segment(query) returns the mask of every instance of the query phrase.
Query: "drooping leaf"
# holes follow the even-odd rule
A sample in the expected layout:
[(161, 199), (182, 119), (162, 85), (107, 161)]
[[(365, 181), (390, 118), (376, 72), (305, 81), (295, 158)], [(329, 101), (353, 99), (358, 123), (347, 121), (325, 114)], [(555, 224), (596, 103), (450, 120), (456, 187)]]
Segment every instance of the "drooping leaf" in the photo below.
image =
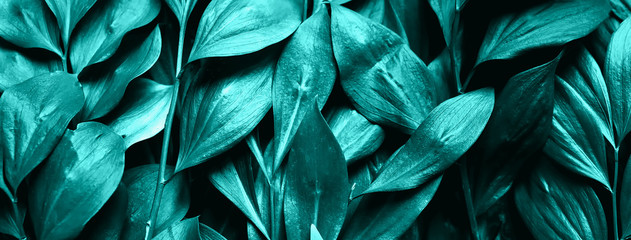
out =
[[(594, 190), (585, 182), (572, 178), (571, 173), (560, 171), (548, 162), (544, 162), (539, 165), (526, 183), (517, 186), (515, 192), (515, 199), (517, 208), (525, 223), (537, 239), (607, 239), (607, 223), (603, 208)], [(549, 161), (549, 159), (542, 160)]]
[(201, 240), (200, 233), (198, 216), (194, 218), (185, 219), (181, 221), (173, 223), (172, 225), (162, 231), (152, 238), (154, 240), (177, 240), (181, 239), (194, 240)]
[(72, 69), (75, 73), (80, 73), (85, 67), (105, 60), (111, 57), (118, 48), (125, 34), (130, 31), (145, 25), (152, 21), (160, 11), (161, 5), (159, 0), (109, 0), (107, 1), (98, 1), (91, 9), (77, 26), (76, 30), (72, 36), (72, 40), (69, 47), (70, 51), (69, 55), (71, 63)]
[(200, 164), (232, 147), (247, 135), (259, 122), (269, 110), (272, 104), (271, 89), (275, 54), (253, 55), (224, 59), (217, 61), (205, 60), (190, 66), (191, 71), (183, 73), (186, 81), (194, 79), (187, 91), (183, 95), (180, 141), (180, 149), (176, 166), (176, 172)]
[(107, 240), (115, 240), (120, 238), (124, 226), (128, 201), (127, 187), (121, 182), (118, 187), (110, 198), (94, 217), (86, 225), (78, 239)]
[(450, 99), (442, 103), (432, 111), (401, 149), (391, 157), (380, 170), (378, 176), (364, 193), (399, 191), (416, 188), (440, 174), (465, 153), (478, 138), (485, 126), (492, 112), (494, 104), (494, 89), (486, 88), (464, 94)]
[(326, 7), (321, 9), (300, 25), (287, 44), (279, 58), (272, 86), (272, 93), (274, 120), (274, 139), (276, 150), (274, 161), (274, 170), (279, 168), (285, 155), (306, 112), (311, 110), (309, 105), (315, 98), (321, 110), (324, 105), (332, 89), (337, 75), (330, 35), (330, 21)]
[(13, 199), (22, 180), (47, 157), (61, 138), (70, 120), (79, 110), (83, 103), (83, 96), (80, 85), (75, 76), (60, 72), (56, 72), (37, 76), (11, 87), (5, 91), (0, 99), (0, 155), (2, 155), (4, 168), (4, 177), (11, 188), (11, 193), (4, 186), (4, 182), (0, 181), (0, 188), (6, 191), (9, 197)]
[(336, 107), (327, 112), (326, 117), (328, 123), (331, 129), (342, 149), (342, 151), (348, 164), (355, 162), (360, 159), (368, 156), (376, 151), (379, 146), (383, 143), (385, 136), (385, 131), (379, 126), (368, 121), (365, 117), (349, 106), (343, 105), (342, 106)]
[(616, 144), (619, 145), (622, 140), (631, 130), (631, 91), (631, 77), (631, 42), (631, 20), (627, 19), (620, 26), (613, 34), (607, 53), (605, 65), (605, 76), (607, 87), (611, 101), (613, 126), (615, 126), (617, 140)]
[(341, 6), (332, 5), (332, 26), (331, 30), (334, 53), (340, 72), (340, 79), (342, 87), (360, 113), (373, 122), (394, 127), (404, 132), (409, 133), (413, 132), (440, 100), (436, 95), (440, 90), (436, 90), (434, 75), (430, 73), (425, 65), (396, 34), (385, 27)]
[(201, 240), (226, 240), (226, 238), (224, 237), (219, 233), (218, 232), (202, 223), (199, 224), (200, 236)]
[(61, 70), (62, 68), (57, 56), (47, 56), (35, 51), (25, 51), (25, 49), (19, 49), (4, 41), (0, 40), (0, 62), (2, 62), (3, 66), (2, 70), (0, 70), (0, 92), (1, 92), (12, 86), (35, 76), (50, 72)]
[(104, 116), (118, 104), (122, 97), (128, 84), (135, 78), (147, 71), (157, 60), (160, 54), (161, 44), (160, 30), (157, 27), (145, 38), (144, 34), (132, 35), (124, 40), (130, 39), (130, 41), (124, 41), (125, 45), (121, 46), (120, 50), (109, 59), (101, 64), (88, 68), (79, 75), (79, 80), (81, 81), (86, 99), (85, 103), (82, 109), (76, 117), (76, 120), (81, 121), (92, 120)]
[(188, 63), (203, 58), (243, 55), (257, 51), (286, 38), (295, 31), (299, 24), (302, 13), (302, 6), (297, 6), (294, 1), (276, 0), (217, 0), (211, 2), (202, 15)]
[(491, 21), (479, 51), (476, 65), (486, 61), (495, 60), (510, 59), (522, 54), (526, 51), (540, 48), (560, 46), (571, 41), (585, 36), (594, 30), (607, 16), (611, 8), (606, 0), (554, 0), (544, 2), (524, 10), (507, 13)]
[[(129, 240), (143, 239), (145, 233), (146, 223), (149, 218), (152, 204), (156, 189), (156, 182), (158, 178), (159, 168), (159, 164), (149, 164), (126, 170), (123, 177), (123, 181), (127, 186), (129, 196), (129, 200), (126, 211), (125, 227), (120, 239)], [(190, 199), (189, 190), (185, 175), (181, 174), (173, 175), (173, 168), (167, 165), (166, 178), (170, 180), (165, 184), (155, 227), (155, 233), (159, 233), (163, 229), (168, 227), (172, 224), (181, 220), (187, 213), (190, 203)]]
[(38, 0), (5, 0), (0, 3), (0, 37), (18, 46), (25, 48), (40, 48), (48, 50), (60, 56), (63, 55), (59, 42), (59, 29), (54, 24), (54, 18), (44, 1)]
[(122, 178), (125, 163), (124, 154), (124, 143), (121, 137), (114, 133), (109, 127), (97, 122), (85, 122), (78, 125), (76, 130), (67, 130), (57, 146), (35, 177), (28, 195), (29, 211), (37, 238), (42, 239), (70, 239), (76, 237), (85, 225), (107, 201), (116, 189)]
[[(88, 11), (96, 2), (96, 0), (70, 0), (72, 1), (64, 0), (46, 0), (46, 3), (56, 18), (58, 26), (61, 31), (61, 37), (63, 46), (68, 46), (70, 36), (72, 32), (76, 25), (79, 21)], [(63, 50), (67, 52), (67, 49)]]
[(194, 7), (197, 2), (197, 0), (166, 0), (166, 2), (169, 7), (175, 15), (177, 18), (180, 27), (184, 27), (186, 26), (191, 13), (192, 12)]

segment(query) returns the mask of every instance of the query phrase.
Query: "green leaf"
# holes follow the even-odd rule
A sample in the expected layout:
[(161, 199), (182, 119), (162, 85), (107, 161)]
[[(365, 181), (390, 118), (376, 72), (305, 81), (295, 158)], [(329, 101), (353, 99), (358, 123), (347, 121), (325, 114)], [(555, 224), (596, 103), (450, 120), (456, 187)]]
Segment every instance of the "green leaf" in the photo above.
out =
[(56, 17), (59, 28), (61, 31), (61, 37), (63, 46), (68, 46), (70, 36), (72, 32), (76, 25), (79, 21), (88, 11), (96, 2), (96, 0), (46, 0), (46, 3), (52, 12)]
[(401, 149), (391, 157), (380, 170), (379, 174), (367, 190), (363, 194), (376, 192), (399, 191), (416, 188), (438, 175), (439, 175), (465, 153), (478, 138), (485, 126), (492, 112), (494, 104), (494, 89), (485, 88), (454, 97), (442, 103), (432, 111)]
[(119, 239), (124, 227), (126, 211), (128, 202), (128, 195), (126, 186), (121, 182), (116, 190), (107, 202), (91, 220), (86, 225), (78, 239), (105, 240), (115, 240)]
[(525, 223), (537, 239), (607, 239), (607, 223), (602, 206), (594, 190), (585, 182), (572, 178), (571, 174), (557, 170), (552, 164), (545, 162), (537, 167), (526, 183), (517, 186), (515, 192), (515, 199), (517, 208)]
[(368, 156), (376, 151), (384, 141), (385, 137), (385, 131), (379, 126), (368, 121), (365, 117), (349, 106), (345, 105), (341, 105), (331, 109), (325, 114), (328, 123), (336, 139), (340, 145), (343, 153), (348, 164), (354, 163), (358, 160)]
[(611, 100), (612, 110), (612, 120), (615, 127), (617, 139), (616, 146), (619, 146), (623, 139), (631, 130), (631, 91), (631, 77), (631, 43), (629, 40), (631, 37), (631, 20), (626, 19), (613, 34), (607, 53), (605, 65), (605, 77)]
[(3, 0), (0, 4), (0, 37), (18, 46), (25, 48), (40, 48), (48, 50), (60, 56), (63, 56), (59, 43), (59, 29), (54, 24), (54, 17), (48, 9), (44, 1), (38, 0)]
[(226, 238), (224, 237), (219, 233), (218, 232), (202, 223), (199, 224), (200, 236), (201, 240), (226, 240)]
[(438, 90), (435, 85), (434, 75), (429, 71), (425, 65), (409, 48), (400, 37), (385, 27), (341, 6), (332, 5), (332, 37), (334, 53), (340, 72), (341, 85), (359, 112), (372, 122), (394, 127), (406, 133), (411, 133), (438, 103)]
[(173, 86), (159, 84), (149, 79), (139, 78), (131, 83), (127, 89), (119, 105), (106, 117), (104, 122), (109, 126), (118, 134), (123, 137), (127, 148), (136, 143), (154, 136), (163, 130), (172, 97), (172, 90)]
[(28, 195), (29, 211), (37, 238), (42, 239), (70, 239), (76, 237), (85, 225), (107, 201), (116, 189), (122, 178), (125, 164), (124, 151), (124, 141), (108, 127), (98, 122), (86, 122), (78, 125), (76, 130), (67, 130), (59, 143), (33, 181)]
[(177, 18), (180, 27), (186, 27), (189, 18), (191, 13), (192, 12), (194, 7), (197, 2), (197, 0), (166, 0), (166, 3), (175, 15)]
[(22, 82), (32, 77), (46, 73), (62, 70), (62, 67), (57, 57), (47, 56), (37, 50), (33, 51), (27, 51), (27, 49), (19, 49), (4, 41), (0, 40), (0, 61), (3, 65), (3, 69), (0, 73), (0, 92), (1, 92), (14, 85)]
[(182, 78), (186, 81), (194, 81), (185, 93), (182, 105), (180, 143), (180, 149), (176, 166), (176, 172), (202, 163), (213, 157), (218, 155), (235, 145), (254, 129), (254, 128), (269, 110), (272, 104), (271, 89), (275, 54), (254, 55), (224, 59), (219, 61), (205, 60), (189, 66), (190, 71), (185, 72)]
[(79, 110), (83, 104), (83, 96), (80, 85), (75, 76), (59, 72), (37, 76), (13, 86), (5, 91), (0, 99), (0, 153), (3, 157), (4, 175), (7, 184), (12, 188), (12, 193), (7, 190), (4, 182), (0, 180), (0, 186), (12, 200), (16, 197), (18, 187), (24, 178), (48, 156), (58, 143), (71, 119)]
[[(125, 240), (135, 240), (144, 238), (146, 223), (149, 218), (152, 204), (156, 189), (156, 182), (158, 178), (159, 168), (159, 164), (149, 164), (126, 170), (123, 177), (123, 181), (127, 186), (129, 196), (129, 200), (126, 211), (125, 227), (120, 239)], [(186, 176), (182, 174), (173, 175), (173, 167), (167, 166), (166, 174), (166, 179), (171, 179), (165, 184), (155, 227), (155, 232), (158, 233), (172, 224), (181, 220), (185, 216), (188, 211), (190, 203), (190, 198), (188, 184)]]
[(208, 5), (201, 18), (195, 39), (188, 62), (204, 58), (242, 55), (258, 51), (268, 46), (284, 39), (294, 32), (300, 23), (301, 11), (302, 6), (297, 6), (293, 1), (277, 0), (214, 0)]
[(174, 223), (151, 239), (155, 240), (177, 240), (181, 239), (192, 240), (201, 240), (200, 233), (198, 216), (194, 218), (185, 219)]
[(99, 1), (78, 25), (72, 37), (69, 53), (73, 72), (80, 73), (86, 67), (93, 64), (104, 61), (112, 56), (121, 43), (123, 37), (127, 32), (145, 25), (152, 21), (159, 13), (161, 5), (159, 0), (109, 0), (107, 1)]
[(544, 2), (522, 11), (515, 11), (501, 16), (491, 21), (479, 51), (476, 66), (485, 61), (511, 59), (527, 51), (540, 48), (561, 46), (571, 41), (585, 36), (594, 30), (607, 16), (611, 8), (606, 0), (556, 0)]
[(319, 232), (314, 224), (311, 224), (310, 236), (310, 240), (323, 240), (323, 238)]
[(309, 239), (311, 224), (315, 225), (319, 229), (325, 239), (336, 239), (342, 226), (346, 212), (349, 193), (346, 163), (342, 151), (333, 134), (321, 114), (315, 101), (311, 101), (310, 108), (298, 129), (289, 154), (286, 171), (284, 205), (285, 225), (288, 239)]
[(320, 8), (320, 10), (300, 25), (287, 44), (279, 58), (272, 86), (272, 93), (274, 120), (274, 143), (276, 148), (274, 162), (274, 171), (279, 168), (287, 152), (297, 130), (306, 112), (310, 111), (309, 103), (316, 99), (320, 110), (324, 105), (331, 92), (337, 75), (330, 35), (330, 20), (326, 8)]

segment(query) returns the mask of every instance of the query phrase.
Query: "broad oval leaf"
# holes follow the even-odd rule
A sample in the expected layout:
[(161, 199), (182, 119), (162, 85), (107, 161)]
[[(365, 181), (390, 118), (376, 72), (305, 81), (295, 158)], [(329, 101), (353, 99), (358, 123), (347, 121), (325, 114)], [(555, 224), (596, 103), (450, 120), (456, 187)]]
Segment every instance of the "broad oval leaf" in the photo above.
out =
[(336, 107), (327, 112), (326, 117), (328, 123), (331, 129), (342, 149), (342, 151), (348, 164), (353, 163), (360, 159), (368, 156), (376, 151), (383, 142), (385, 138), (385, 131), (379, 126), (368, 121), (365, 117), (349, 106), (344, 105)]
[(28, 199), (30, 216), (33, 221), (35, 232), (38, 239), (70, 239), (76, 237), (85, 225), (107, 201), (116, 189), (122, 178), (125, 164), (124, 151), (124, 143), (121, 137), (114, 133), (109, 127), (97, 122), (86, 122), (78, 125), (76, 130), (67, 130), (57, 146), (36, 176), (31, 186)]
[(70, 35), (78, 22), (96, 2), (98, 0), (46, 0), (46, 3), (56, 18), (58, 26), (61, 31), (61, 37), (63, 46), (67, 47), (69, 42)]
[(22, 180), (52, 152), (65, 131), (68, 124), (72, 118), (79, 110), (83, 104), (83, 96), (81, 87), (75, 76), (61, 72), (56, 72), (37, 76), (18, 84), (6, 90), (0, 98), (0, 153), (3, 159), (4, 175), (7, 184), (11, 187), (13, 192), (7, 194), (13, 199)]
[(152, 238), (154, 240), (177, 240), (181, 239), (192, 240), (201, 240), (200, 234), (199, 223), (198, 217), (193, 218), (185, 219), (181, 221), (173, 223), (172, 225), (162, 231)]
[(4, 0), (0, 2), (0, 37), (18, 46), (25, 48), (40, 48), (48, 50), (60, 56), (63, 55), (59, 42), (59, 29), (54, 25), (55, 19), (48, 9), (44, 1), (40, 0)]
[(511, 59), (527, 51), (539, 48), (560, 46), (574, 40), (585, 36), (594, 30), (608, 15), (611, 9), (607, 0), (555, 0), (542, 3), (522, 11), (518, 11), (505, 14), (491, 21), (479, 51), (476, 66), (485, 61), (494, 60)]
[(611, 100), (612, 110), (612, 118), (617, 137), (616, 146), (619, 146), (623, 139), (631, 130), (631, 77), (631, 42), (631, 20), (627, 18), (613, 34), (607, 53), (605, 65), (605, 77)]
[(378, 176), (364, 193), (399, 191), (415, 188), (420, 186), (429, 180), (440, 174), (465, 153), (478, 138), (486, 125), (494, 106), (494, 89), (486, 88), (464, 94), (445, 101), (435, 108), (412, 135), (402, 148), (390, 158), (380, 170)]
[(255, 52), (284, 39), (294, 32), (300, 23), (301, 11), (302, 7), (297, 5), (294, 1), (278, 0), (214, 0), (208, 5), (201, 18), (195, 39), (188, 62), (210, 57), (235, 56)]
[(179, 24), (180, 28), (185, 28), (186, 26), (191, 13), (192, 12), (194, 7), (197, 2), (197, 0), (166, 0), (166, 3), (175, 15), (177, 17)]
[(559, 171), (551, 164), (546, 162), (539, 165), (526, 183), (515, 187), (515, 199), (517, 208), (525, 223), (536, 239), (607, 239), (607, 223), (603, 208), (594, 190), (586, 183), (576, 179), (569, 173)]
[(311, 110), (309, 105), (315, 98), (321, 110), (331, 93), (337, 74), (330, 35), (330, 20), (325, 7), (321, 9), (300, 25), (285, 47), (278, 61), (272, 87), (272, 93), (274, 120), (274, 140), (276, 149), (274, 163), (274, 170), (279, 168), (285, 155), (306, 112)]
[(0, 70), (0, 92), (1, 92), (14, 85), (22, 82), (32, 77), (46, 73), (62, 70), (61, 62), (59, 61), (57, 56), (50, 54), (51, 56), (42, 55), (38, 50), (33, 51), (17, 48), (10, 44), (0, 39), (0, 62), (2, 62), (3, 66), (2, 70)]
[(332, 5), (332, 17), (331, 30), (334, 53), (339, 68), (341, 85), (359, 112), (373, 122), (397, 128), (406, 133), (413, 132), (434, 107), (442, 100), (438, 96), (440, 91), (436, 87), (434, 76), (425, 65), (396, 34), (385, 27), (341, 6)]
[(347, 208), (349, 194), (347, 169), (342, 150), (321, 114), (315, 101), (311, 101), (308, 112), (298, 129), (290, 151), (286, 169), (284, 199), (284, 216), (287, 235), (288, 239), (308, 239), (310, 235), (310, 225), (314, 225), (318, 228), (325, 239), (336, 239), (343, 224)]
[(72, 37), (69, 56), (70, 58), (72, 69), (75, 73), (80, 73), (85, 67), (105, 60), (111, 57), (119, 46), (125, 34), (130, 31), (145, 25), (152, 21), (159, 13), (161, 5), (159, 0), (110, 0), (106, 1), (98, 1), (92, 9), (86, 15), (78, 25)]

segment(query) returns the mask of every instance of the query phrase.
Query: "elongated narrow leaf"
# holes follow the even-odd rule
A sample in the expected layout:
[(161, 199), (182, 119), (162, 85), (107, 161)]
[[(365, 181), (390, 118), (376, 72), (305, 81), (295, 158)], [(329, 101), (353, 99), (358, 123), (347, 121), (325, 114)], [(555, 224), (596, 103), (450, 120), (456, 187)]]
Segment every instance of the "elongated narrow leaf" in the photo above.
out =
[(122, 98), (121, 103), (111, 114), (107, 116), (105, 123), (111, 127), (116, 133), (123, 137), (127, 148), (136, 143), (154, 136), (163, 129), (172, 97), (172, 92), (173, 86), (160, 84), (148, 79), (141, 78), (132, 82), (129, 86), (124, 97)]
[(188, 63), (202, 58), (241, 55), (257, 51), (286, 38), (295, 31), (299, 24), (302, 13), (302, 7), (297, 5), (294, 1), (276, 0), (217, 0), (211, 2), (202, 15)]
[(370, 122), (362, 115), (348, 106), (339, 106), (329, 111), (326, 115), (327, 121), (332, 131), (341, 147), (346, 160), (350, 164), (375, 152), (379, 146), (383, 143), (385, 136), (385, 131), (377, 125)]
[(415, 188), (420, 186), (429, 180), (440, 174), (465, 153), (478, 138), (485, 126), (492, 112), (494, 105), (494, 92), (490, 87), (471, 92), (455, 97), (444, 102), (434, 109), (400, 150), (391, 157), (381, 169), (378, 176), (364, 193), (399, 191)]
[(616, 130), (617, 140), (617, 146), (622, 140), (631, 130), (631, 91), (631, 77), (631, 42), (631, 20), (627, 19), (620, 26), (613, 34), (607, 53), (605, 65), (605, 73), (607, 88), (610, 94), (612, 109), (612, 114), (613, 124)]
[(186, 27), (189, 18), (191, 13), (192, 12), (194, 7), (197, 2), (197, 0), (166, 0), (166, 2), (169, 7), (175, 15), (177, 17), (179, 24), (180, 27)]
[(326, 8), (320, 8), (320, 10), (300, 25), (287, 44), (280, 57), (274, 77), (272, 88), (273, 109), (274, 117), (274, 138), (276, 150), (274, 162), (274, 170), (278, 169), (283, 159), (306, 112), (311, 110), (309, 105), (315, 98), (321, 110), (324, 105), (332, 89), (337, 75), (330, 35), (330, 21)]
[(98, 211), (115, 191), (123, 175), (125, 161), (124, 156), (124, 143), (121, 137), (114, 133), (109, 127), (97, 122), (86, 122), (78, 125), (75, 131), (67, 130), (59, 143), (35, 178), (29, 193), (29, 211), (38, 239), (70, 239), (76, 237), (81, 231), (83, 227)]
[(310, 235), (310, 225), (314, 225), (318, 228), (325, 239), (336, 239), (342, 226), (346, 212), (349, 193), (346, 163), (341, 149), (314, 101), (312, 100), (310, 108), (297, 131), (289, 156), (286, 172), (284, 204), (285, 225), (288, 239), (308, 239)]
[(175, 172), (200, 164), (232, 147), (247, 135), (253, 129), (269, 110), (272, 104), (271, 90), (274, 62), (273, 54), (261, 55), (256, 54), (236, 58), (226, 59), (217, 62), (203, 61), (190, 68), (198, 68), (191, 71), (188, 76), (183, 76), (184, 79), (195, 79), (190, 88), (185, 92), (181, 110), (182, 114), (181, 122), (180, 149)]
[(62, 69), (61, 63), (56, 55), (47, 56), (42, 54), (38, 51), (25, 51), (25, 49), (16, 48), (12, 45), (4, 41), (0, 40), (0, 61), (3, 65), (3, 69), (0, 73), (0, 92), (1, 92), (12, 86), (35, 76), (50, 72), (54, 72)]
[(491, 60), (511, 59), (529, 50), (546, 47), (560, 46), (571, 41), (585, 36), (594, 30), (607, 16), (611, 8), (606, 0), (555, 0), (542, 3), (523, 11), (511, 12), (491, 21), (478, 54), (477, 64)]
[[(4, 178), (12, 189), (12, 193), (7, 192), (12, 200), (18, 188), (24, 178), (50, 154), (61, 138), (70, 120), (79, 110), (84, 102), (80, 84), (75, 77), (66, 73), (57, 72), (42, 75), (29, 79), (6, 90), (0, 99), (0, 153), (2, 153), (4, 169)], [(3, 182), (0, 187), (4, 186)]]
[(54, 16), (50, 12), (43, 0), (5, 0), (0, 3), (0, 37), (18, 46), (25, 48), (40, 48), (48, 50), (62, 57), (62, 51), (59, 42), (59, 30), (55, 24)]
[(201, 240), (226, 240), (226, 238), (224, 237), (219, 233), (215, 230), (209, 227), (202, 223), (200, 223), (199, 228), (200, 232), (200, 236)]
[[(126, 211), (125, 227), (120, 239), (125, 240), (135, 240), (144, 238), (146, 223), (149, 218), (154, 195), (156, 188), (156, 182), (158, 178), (159, 164), (149, 164), (126, 170), (123, 177), (123, 181), (127, 187), (129, 200)], [(161, 203), (157, 217), (157, 221), (155, 227), (155, 233), (158, 233), (172, 224), (181, 220), (187, 213), (190, 203), (190, 199), (189, 190), (185, 175), (181, 174), (173, 175), (173, 168), (167, 165), (166, 178), (170, 179), (165, 186), (163, 191)]]
[(456, 15), (460, 14), (456, 9), (456, 0), (430, 0), (429, 2), (432, 8), (436, 15), (441, 26), (446, 45), (451, 48), (452, 42), (456, 36), (452, 36), (454, 30), (457, 26), (458, 22)]
[(88, 69), (78, 76), (81, 81), (86, 99), (84, 106), (75, 119), (81, 121), (92, 120), (103, 116), (113, 109), (120, 101), (128, 84), (135, 78), (147, 71), (157, 60), (160, 54), (161, 46), (161, 40), (160, 31), (157, 27), (145, 38), (144, 34), (132, 35), (129, 41), (125, 41), (126, 44), (110, 59), (102, 64), (96, 65)]
[(70, 36), (72, 32), (76, 25), (79, 21), (88, 11), (96, 2), (96, 0), (46, 0), (46, 3), (52, 12), (55, 16), (57, 20), (58, 26), (61, 31), (61, 37), (63, 46), (68, 46)]
[[(631, 235), (631, 200), (627, 197), (620, 197), (620, 207), (618, 208), (620, 212), (620, 219), (622, 239), (628, 239)], [(620, 183), (621, 187), (620, 196), (630, 196), (631, 192), (631, 167), (627, 166), (624, 171), (624, 174)]]
[(426, 66), (397, 35), (385, 27), (341, 6), (332, 5), (332, 27), (331, 32), (335, 57), (340, 71), (340, 79), (342, 87), (360, 113), (373, 122), (394, 127), (404, 132), (409, 133), (413, 132), (430, 112), (440, 101), (437, 96), (438, 90), (436, 89), (434, 75), (428, 71)]
[(160, 10), (161, 5), (159, 0), (109, 0), (107, 1), (99, 1), (78, 25), (75, 32), (72, 36), (73, 40), (70, 44), (70, 58), (72, 69), (75, 73), (80, 73), (86, 66), (101, 62), (111, 57), (119, 46), (125, 34), (130, 31), (145, 25), (152, 21), (156, 17)]
[(155, 240), (177, 240), (181, 239), (194, 240), (201, 240), (200, 235), (199, 223), (198, 217), (186, 219), (174, 223), (151, 239)]
[(568, 176), (570, 173), (558, 171), (551, 163), (541, 163), (531, 176), (527, 183), (517, 186), (515, 193), (515, 201), (520, 214), (533, 235), (538, 239), (607, 239), (607, 223), (602, 205), (595, 192), (587, 183)]

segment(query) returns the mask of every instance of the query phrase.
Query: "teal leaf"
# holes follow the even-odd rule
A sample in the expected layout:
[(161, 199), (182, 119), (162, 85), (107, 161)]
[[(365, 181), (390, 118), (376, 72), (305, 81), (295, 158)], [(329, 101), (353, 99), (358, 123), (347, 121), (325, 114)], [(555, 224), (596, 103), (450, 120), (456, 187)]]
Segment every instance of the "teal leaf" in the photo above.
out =
[(124, 139), (126, 148), (136, 143), (154, 136), (163, 130), (166, 120), (169, 106), (172, 98), (173, 86), (159, 84), (149, 79), (139, 78), (131, 83), (127, 89), (119, 105), (106, 117), (104, 122), (109, 126)]
[(323, 238), (317, 229), (317, 227), (313, 224), (311, 224), (310, 236), (310, 240), (323, 240)]
[(330, 21), (326, 8), (321, 9), (300, 25), (287, 44), (279, 58), (272, 86), (272, 93), (274, 120), (274, 140), (276, 149), (274, 161), (274, 171), (279, 168), (299, 126), (306, 112), (311, 110), (309, 105), (315, 98), (321, 110), (332, 90), (337, 75), (330, 35)]
[(364, 193), (399, 191), (416, 188), (440, 174), (465, 153), (478, 138), (486, 125), (494, 106), (494, 89), (485, 88), (454, 97), (442, 103), (433, 110), (398, 152), (393, 155), (380, 170), (378, 176)]
[(57, 146), (41, 169), (34, 178), (28, 195), (29, 211), (37, 238), (42, 239), (70, 239), (78, 236), (84, 226), (104, 205), (117, 188), (123, 175), (125, 161), (124, 154), (125, 148), (121, 137), (114, 133), (109, 127), (97, 122), (86, 122), (78, 125), (76, 130), (67, 130)]
[(57, 57), (52, 58), (43, 54), (38, 51), (28, 51), (25, 49), (19, 49), (4, 41), (0, 40), (0, 61), (3, 65), (3, 70), (0, 70), (0, 92), (1, 92), (14, 85), (22, 82), (32, 77), (46, 73), (62, 70), (61, 63)]
[(102, 117), (112, 110), (119, 102), (123, 96), (128, 84), (134, 79), (150, 69), (157, 60), (160, 54), (161, 46), (161, 40), (160, 31), (157, 27), (145, 38), (145, 34), (130, 35), (130, 41), (125, 41), (120, 50), (109, 59), (101, 64), (95, 65), (84, 70), (79, 76), (86, 99), (83, 108), (75, 118), (78, 122), (91, 120)]
[(341, 148), (320, 112), (316, 102), (312, 101), (304, 119), (298, 129), (290, 151), (286, 169), (284, 200), (284, 211), (286, 231), (288, 239), (307, 239), (310, 235), (310, 225), (315, 225), (321, 232), (324, 239), (336, 239), (343, 224), (349, 198), (348, 175), (345, 160)]
[(332, 5), (332, 27), (331, 31), (334, 53), (339, 68), (341, 85), (359, 112), (372, 122), (396, 128), (406, 133), (413, 132), (439, 101), (437, 97), (439, 90), (436, 89), (434, 76), (425, 65), (396, 34), (385, 27), (352, 11), (341, 6)]
[(54, 25), (55, 19), (44, 2), (41, 0), (5, 0), (0, 3), (0, 37), (18, 46), (25, 48), (40, 48), (48, 50), (60, 56), (63, 55), (59, 42), (59, 29)]
[(209, 227), (202, 223), (200, 223), (199, 226), (200, 236), (201, 240), (226, 240), (226, 238), (224, 237), (219, 233), (215, 230)]
[[(80, 85), (75, 76), (61, 72), (56, 72), (37, 76), (11, 87), (5, 91), (0, 99), (0, 153), (3, 159), (4, 175), (8, 185), (12, 188), (12, 192), (6, 192), (12, 200), (16, 196), (18, 187), (24, 178), (51, 153), (61, 138), (68, 124), (72, 118), (79, 110), (83, 104), (83, 96)], [(0, 188), (7, 190), (4, 183), (0, 183)]]
[(547, 47), (555, 47), (563, 45), (571, 41), (585, 36), (594, 30), (608, 15), (611, 9), (607, 1), (603, 0), (555, 0), (542, 3), (521, 11), (515, 11), (501, 16), (491, 21), (479, 51), (476, 65), (486, 61), (495, 60), (510, 59), (520, 55), (529, 50)]
[(159, 0), (110, 0), (106, 1), (100, 1), (91, 9), (77, 26), (72, 38), (69, 49), (69, 53), (72, 69), (76, 73), (80, 73), (86, 67), (93, 64), (104, 61), (112, 56), (121, 43), (123, 37), (127, 32), (145, 25), (152, 21), (159, 13), (161, 5)]
[(613, 13), (620, 19), (627, 19), (630, 15), (631, 17), (631, 1), (627, 0), (610, 0), (610, 4), (611, 4), (613, 9)]
[[(0, 233), (6, 234), (14, 237), (18, 239), (22, 239), (26, 238), (26, 234), (23, 226), (26, 215), (26, 208), (25, 204), (21, 203), (17, 203), (17, 205), (13, 205), (9, 198), (0, 197)], [(17, 206), (17, 217), (16, 215), (16, 211), (14, 210), (14, 206)]]
[(456, 37), (460, 36), (453, 36), (454, 33), (458, 33), (458, 28), (459, 20), (457, 16), (461, 13), (457, 11), (456, 0), (430, 0), (429, 2), (433, 10), (437, 17), (441, 27), (445, 42), (448, 48), (454, 46), (451, 46)]
[(185, 219), (181, 221), (173, 223), (172, 225), (162, 231), (152, 238), (154, 240), (177, 240), (181, 239), (192, 240), (201, 240), (200, 234), (199, 223), (198, 217), (193, 218)]
[[(631, 235), (631, 199), (625, 196), (631, 196), (631, 168), (628, 164), (625, 169), (620, 183), (621, 187), (620, 196), (620, 201), (619, 203), (620, 219), (622, 239), (628, 239)], [(627, 159), (627, 163), (629, 162)]]
[(166, 3), (175, 15), (179, 23), (180, 28), (185, 27), (186, 27), (189, 18), (191, 13), (192, 12), (194, 7), (197, 2), (197, 0), (166, 0)]
[(368, 156), (376, 151), (384, 141), (385, 137), (385, 131), (379, 126), (368, 121), (365, 117), (349, 106), (345, 105), (341, 105), (331, 109), (325, 114), (328, 123), (336, 139), (340, 145), (343, 153), (348, 164), (354, 163), (358, 160)]
[(631, 77), (631, 42), (631, 20), (626, 19), (613, 34), (607, 53), (605, 65), (605, 77), (611, 100), (613, 127), (615, 127), (617, 139), (617, 146), (621, 143), (623, 138), (631, 131)]
[(607, 239), (607, 224), (603, 207), (594, 190), (586, 183), (571, 177), (570, 173), (562, 172), (549, 163), (545, 162), (536, 167), (535, 171), (525, 183), (517, 186), (515, 190), (515, 204), (526, 225), (537, 239)]
[[(58, 26), (61, 31), (61, 37), (63, 46), (67, 47), (69, 42), (70, 36), (72, 32), (76, 25), (79, 21), (88, 11), (96, 2), (98, 0), (46, 0), (46, 3), (56, 18)], [(67, 52), (67, 49), (63, 50)]]
[(202, 15), (188, 62), (204, 58), (242, 55), (254, 52), (285, 39), (294, 32), (300, 23), (301, 11), (302, 6), (298, 6), (293, 1), (277, 0), (217, 0), (211, 1)]
[(369, 1), (360, 2), (361, 5), (359, 7), (356, 11), (363, 16), (383, 25), (394, 32), (399, 36), (400, 36), (404, 43), (408, 44), (407, 36), (404, 28), (400, 20), (398, 15), (391, 4), (390, 0), (367, 0)]
[(105, 240), (114, 240), (119, 239), (124, 227), (126, 212), (128, 201), (128, 195), (126, 186), (121, 182), (118, 187), (110, 198), (97, 214), (86, 225), (78, 239)]

